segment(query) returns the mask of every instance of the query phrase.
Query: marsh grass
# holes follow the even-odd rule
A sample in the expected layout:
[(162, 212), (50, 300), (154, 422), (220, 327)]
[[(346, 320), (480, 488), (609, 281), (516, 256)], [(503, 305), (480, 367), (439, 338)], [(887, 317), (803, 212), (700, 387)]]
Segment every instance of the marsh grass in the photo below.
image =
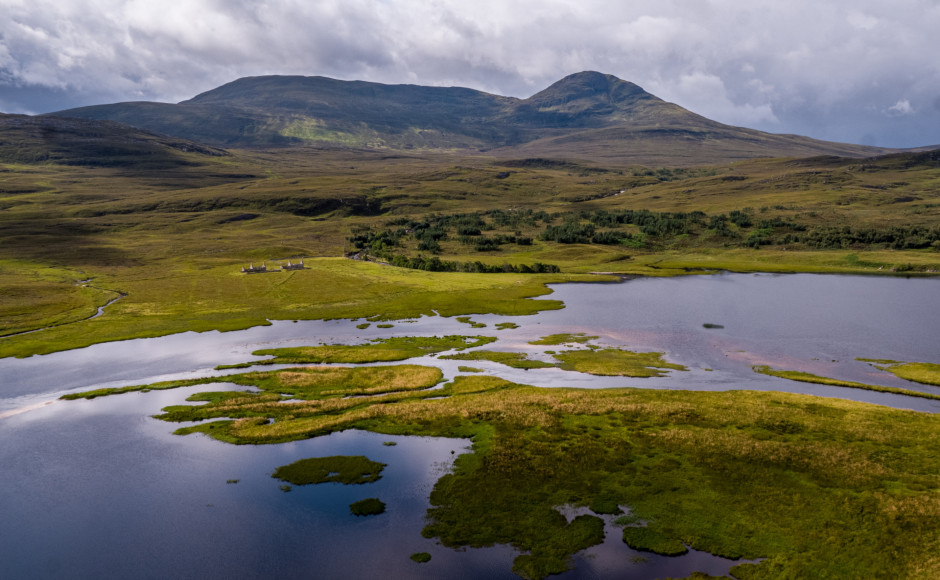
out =
[(524, 369), (549, 368), (556, 366), (554, 364), (542, 361), (529, 359), (526, 354), (513, 352), (481, 350), (451, 355), (444, 355), (439, 358), (443, 359), (467, 361), (474, 361), (485, 360), (516, 368)]
[(623, 529), (622, 535), (623, 541), (631, 548), (637, 550), (650, 552), (666, 556), (678, 556), (687, 553), (688, 549), (681, 541), (646, 527), (634, 526), (628, 526)]
[[(840, 400), (771, 392), (701, 392), (636, 389), (590, 390), (532, 388), (489, 376), (462, 376), (434, 391), (411, 390), (348, 398), (343, 387), (324, 389), (321, 375), (290, 370), (235, 375), (240, 383), (255, 385), (260, 393), (214, 393), (190, 398), (204, 405), (169, 407), (159, 418), (170, 421), (207, 421), (176, 431), (181, 434), (198, 432), (235, 444), (298, 440), (356, 427), (388, 434), (473, 438), (473, 453), (456, 456), (453, 471), (443, 476), (434, 487), (424, 535), (452, 547), (508, 544), (525, 553), (516, 559), (513, 570), (527, 578), (539, 578), (568, 569), (571, 555), (603, 540), (603, 520), (585, 515), (570, 522), (552, 506), (594, 506), (603, 511), (621, 505), (631, 508), (625, 535), (631, 546), (667, 553), (684, 546), (731, 558), (767, 558), (760, 563), (742, 565), (735, 575), (742, 578), (819, 577), (938, 577), (940, 542), (935, 525), (940, 519), (940, 460), (933, 449), (940, 435), (939, 416)], [(310, 399), (287, 403), (279, 393), (286, 383)]]
[(528, 342), (529, 344), (536, 345), (555, 345), (570, 344), (574, 343), (583, 344), (587, 343), (600, 337), (597, 336), (590, 336), (585, 333), (561, 333), (545, 336), (540, 339)]
[(886, 360), (864, 359), (857, 359), (871, 363), (875, 363), (876, 368), (889, 372), (900, 378), (914, 382), (936, 386), (940, 386), (940, 364), (928, 363), (908, 363)]
[(454, 319), (459, 322), (470, 325), (473, 328), (483, 328), (487, 326), (485, 323), (480, 323), (472, 320), (472, 318), (468, 316), (459, 316)]
[(346, 485), (371, 483), (379, 480), (386, 464), (369, 460), (366, 456), (331, 456), (325, 457), (302, 459), (276, 469), (271, 477), (296, 485), (306, 485), (332, 482)]
[[(494, 337), (449, 335), (442, 337), (396, 337), (375, 339), (368, 343), (356, 345), (331, 345), (258, 350), (251, 353), (257, 356), (272, 356), (275, 358), (249, 363), (253, 365), (325, 363), (362, 363), (399, 361), (450, 350), (461, 350), (485, 345), (495, 341)], [(221, 365), (216, 369), (239, 368), (242, 365)]]
[(572, 350), (560, 352), (552, 355), (560, 361), (559, 367), (565, 370), (575, 371), (604, 376), (656, 377), (665, 375), (668, 370), (688, 371), (688, 367), (665, 361), (663, 357), (664, 353), (653, 352), (639, 353), (620, 349), (608, 348), (604, 349)]
[[(810, 373), (798, 371), (776, 370), (766, 366), (753, 366), (754, 371), (763, 374), (803, 382), (876, 391), (936, 400), (940, 400), (940, 394), (929, 393), (908, 389), (867, 384), (818, 376)], [(925, 363), (906, 363), (895, 366), (877, 367), (894, 373), (894, 369), (902, 369), (901, 373), (895, 373), (899, 377), (914, 381), (940, 385), (940, 365), (925, 365)], [(926, 382), (931, 379), (939, 381), (935, 383)], [(910, 378), (912, 375), (921, 379)], [(936, 367), (933, 371), (930, 367)]]
[(420, 553), (415, 553), (410, 556), (411, 560), (417, 563), (426, 563), (431, 561), (432, 557), (430, 553), (424, 552), (418, 552)]

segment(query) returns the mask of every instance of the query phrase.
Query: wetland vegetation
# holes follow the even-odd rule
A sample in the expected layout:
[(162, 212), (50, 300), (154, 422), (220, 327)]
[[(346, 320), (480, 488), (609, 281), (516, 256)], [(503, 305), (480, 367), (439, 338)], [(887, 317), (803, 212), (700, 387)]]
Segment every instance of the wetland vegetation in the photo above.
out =
[[(930, 447), (940, 434), (938, 416), (845, 401), (774, 392), (704, 392), (627, 389), (598, 390), (540, 389), (486, 376), (462, 376), (438, 389), (427, 390), (437, 373), (405, 365), (397, 367), (294, 369), (221, 377), (214, 380), (254, 386), (258, 392), (207, 393), (190, 397), (197, 405), (167, 407), (158, 419), (198, 423), (178, 430), (179, 435), (198, 432), (232, 443), (267, 443), (300, 439), (351, 428), (398, 434), (467, 437), (473, 440), (473, 453), (458, 456), (453, 472), (443, 476), (434, 487), (425, 535), (453, 547), (510, 544), (521, 550), (513, 569), (525, 578), (541, 578), (568, 568), (572, 554), (603, 540), (603, 521), (586, 513), (569, 521), (556, 509), (562, 505), (586, 506), (598, 513), (611, 513), (619, 504), (630, 508), (631, 519), (624, 522), (624, 541), (637, 548), (665, 554), (692, 548), (727, 557), (764, 560), (739, 565), (732, 571), (737, 578), (931, 576), (940, 571), (940, 539), (934, 532), (939, 513), (940, 465)], [(348, 372), (371, 376), (369, 396), (362, 397), (364, 389), (336, 378)], [(417, 384), (415, 374), (428, 374), (424, 389), (403, 390), (383, 384)], [(369, 375), (381, 370), (401, 375), (398, 379)], [(851, 546), (879, 546), (878, 551)]]
[(362, 363), (400, 361), (416, 357), (452, 350), (462, 350), (481, 346), (496, 341), (493, 337), (475, 336), (469, 337), (452, 335), (441, 337), (395, 337), (374, 339), (368, 343), (356, 345), (334, 345), (256, 350), (252, 354), (258, 356), (274, 356), (272, 358), (254, 362), (234, 365), (221, 365), (216, 369), (237, 368), (254, 365), (329, 363)]
[(378, 498), (367, 498), (350, 504), (350, 511), (352, 515), (359, 516), (363, 516), (378, 515), (384, 513), (387, 505)]
[(386, 464), (369, 460), (366, 456), (330, 456), (302, 459), (278, 468), (273, 472), (272, 477), (294, 485), (306, 485), (332, 482), (346, 485), (371, 483), (379, 480)]
[[(895, 387), (889, 387), (823, 377), (806, 372), (798, 371), (777, 370), (766, 366), (755, 366), (754, 371), (759, 373), (803, 382), (868, 390), (880, 392), (892, 393), (929, 399), (940, 400), (940, 395), (933, 393)], [(937, 380), (929, 371), (925, 372), (920, 369), (940, 366), (940, 365), (927, 365), (923, 363), (898, 363), (898, 366), (878, 367), (893, 373), (902, 378), (916, 382), (922, 382), (926, 384), (940, 384), (927, 382), (932, 379)], [(902, 368), (900, 373), (892, 371), (892, 369)]]

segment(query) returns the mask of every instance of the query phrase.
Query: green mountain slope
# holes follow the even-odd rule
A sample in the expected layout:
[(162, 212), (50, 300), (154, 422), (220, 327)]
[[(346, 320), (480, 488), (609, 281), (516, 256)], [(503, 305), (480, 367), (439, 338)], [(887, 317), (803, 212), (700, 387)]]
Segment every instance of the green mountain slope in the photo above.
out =
[(221, 157), (228, 154), (224, 151), (178, 138), (160, 135), (116, 122), (47, 116), (37, 117), (0, 114), (0, 163), (51, 163), (76, 166), (130, 168), (137, 170), (174, 168), (199, 164), (201, 158)]
[(802, 137), (770, 134), (721, 124), (664, 101), (629, 82), (596, 72), (583, 72), (568, 76), (527, 99), (504, 97), (464, 88), (388, 85), (359, 81), (342, 81), (323, 77), (271, 76), (242, 78), (175, 105), (156, 103), (122, 103), (66, 110), (56, 115), (123, 122), (145, 129), (228, 147), (251, 147), (292, 144), (310, 144), (322, 147), (459, 150), (490, 153), (501, 156), (537, 155), (651, 164), (684, 165), (763, 157), (822, 155), (869, 156), (888, 151), (878, 148), (824, 142)]

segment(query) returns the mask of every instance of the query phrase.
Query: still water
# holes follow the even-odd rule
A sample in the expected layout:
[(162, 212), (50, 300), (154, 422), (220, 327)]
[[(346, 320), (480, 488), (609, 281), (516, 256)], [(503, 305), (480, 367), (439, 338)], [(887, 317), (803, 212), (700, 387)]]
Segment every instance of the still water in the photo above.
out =
[[(853, 399), (928, 412), (940, 412), (940, 401), (788, 381), (751, 372), (758, 363), (842, 379), (933, 392), (939, 389), (904, 381), (860, 361), (856, 357), (940, 363), (940, 280), (837, 276), (728, 274), (666, 279), (637, 279), (617, 284), (571, 284), (555, 286), (550, 298), (563, 300), (567, 308), (524, 317), (474, 316), (488, 327), (475, 330), (455, 320), (436, 316), (395, 323), (393, 329), (355, 329), (356, 321), (275, 321), (269, 326), (228, 333), (194, 333), (114, 343), (26, 359), (0, 359), (0, 578), (65, 578), (209, 578), (292, 577), (509, 578), (514, 551), (506, 546), (457, 552), (420, 536), (431, 487), (470, 442), (457, 440), (387, 436), (351, 431), (301, 442), (266, 446), (233, 446), (198, 436), (172, 436), (175, 426), (149, 418), (166, 405), (179, 404), (192, 392), (230, 388), (225, 385), (126, 395), (88, 401), (54, 402), (61, 393), (218, 373), (213, 366), (254, 360), (253, 349), (359, 341), (389, 335), (486, 334), (500, 339), (485, 348), (520, 351), (548, 360), (545, 348), (526, 344), (531, 340), (558, 332), (584, 332), (598, 337), (598, 344), (665, 352), (668, 359), (691, 369), (659, 378), (596, 377), (553, 369), (522, 371), (483, 361), (471, 364), (514, 381), (545, 386), (782, 390)], [(637, 564), (611, 527), (607, 542), (577, 556), (577, 567), (564, 578), (686, 576), (694, 570), (723, 575), (733, 563), (698, 552), (676, 559), (649, 556)], [(277, 467), (307, 456), (362, 455), (388, 464), (380, 481), (363, 486), (318, 485), (283, 492), (269, 474)], [(362, 519), (349, 515), (348, 504), (366, 497), (379, 497), (388, 505), (386, 514)], [(409, 362), (437, 365), (451, 378), (461, 363), (426, 356)], [(431, 552), (433, 561), (418, 566), (406, 558), (413, 552)], [(496, 331), (495, 322), (515, 322), (520, 328)]]

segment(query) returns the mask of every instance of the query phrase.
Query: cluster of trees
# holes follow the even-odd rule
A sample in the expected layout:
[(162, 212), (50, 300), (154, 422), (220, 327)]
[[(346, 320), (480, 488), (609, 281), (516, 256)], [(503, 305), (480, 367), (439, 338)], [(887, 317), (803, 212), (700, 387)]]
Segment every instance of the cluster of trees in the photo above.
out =
[(484, 273), (557, 273), (561, 271), (557, 265), (540, 263), (515, 265), (506, 263), (499, 265), (489, 265), (476, 261), (461, 262), (441, 260), (438, 256), (427, 257), (423, 256), (409, 257), (398, 254), (388, 256), (388, 263), (394, 266), (436, 272), (461, 272)]
[[(647, 210), (605, 210), (556, 213), (528, 210), (507, 210), (447, 215), (433, 214), (422, 219), (401, 218), (388, 222), (385, 229), (377, 231), (359, 231), (349, 239), (358, 250), (395, 259), (390, 250), (401, 246), (404, 239), (414, 239), (419, 252), (440, 253), (440, 242), (451, 237), (479, 252), (497, 251), (505, 244), (532, 245), (533, 238), (522, 234), (521, 229), (540, 229), (538, 240), (563, 244), (587, 244), (620, 245), (641, 248), (651, 244), (667, 244), (681, 235), (693, 240), (699, 236), (725, 245), (756, 248), (768, 245), (798, 245), (819, 249), (844, 249), (868, 247), (902, 249), (940, 248), (940, 226), (894, 226), (882, 228), (810, 227), (786, 217), (758, 218), (751, 207), (709, 216), (703, 212), (654, 212)], [(443, 269), (435, 271), (491, 271), (493, 267), (428, 261), (430, 258), (414, 258), (419, 269)], [(527, 271), (501, 269), (497, 271)]]
[(881, 229), (867, 228), (853, 228), (845, 225), (844, 227), (821, 227), (796, 234), (787, 234), (781, 239), (780, 244), (800, 243), (812, 248), (825, 249), (846, 249), (863, 246), (877, 246), (894, 249), (912, 249), (935, 248), (940, 250), (940, 225), (930, 228), (923, 226), (893, 226)]

